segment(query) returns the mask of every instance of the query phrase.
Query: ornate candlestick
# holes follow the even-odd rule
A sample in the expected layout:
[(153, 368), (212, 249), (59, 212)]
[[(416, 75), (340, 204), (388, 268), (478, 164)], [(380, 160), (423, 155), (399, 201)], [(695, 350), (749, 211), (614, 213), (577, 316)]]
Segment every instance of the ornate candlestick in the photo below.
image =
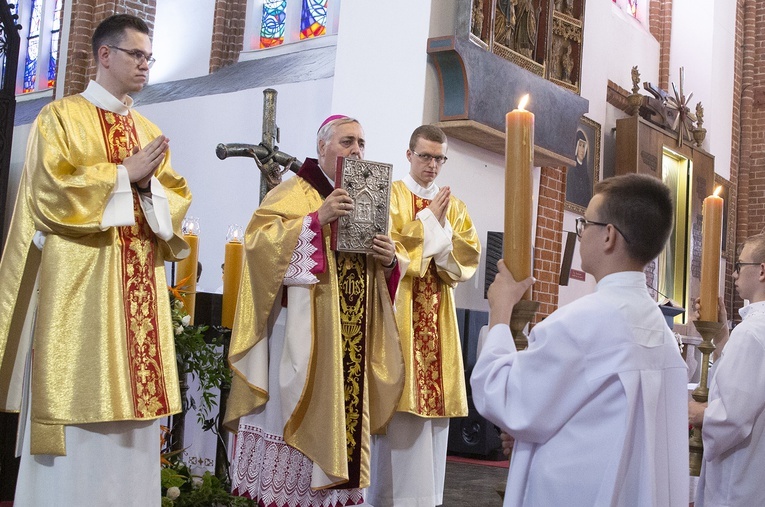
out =
[[(704, 403), (708, 401), (708, 381), (709, 359), (710, 355), (715, 349), (714, 339), (719, 335), (724, 323), (713, 321), (704, 321), (698, 320), (693, 323), (703, 339), (697, 348), (702, 352), (701, 367), (701, 374), (700, 381), (696, 389), (691, 393), (694, 400), (700, 403)], [(703, 457), (703, 449), (702, 432), (700, 428), (694, 427), (689, 441), (690, 461), (690, 475), (695, 476), (699, 476)]]
[(515, 345), (517, 350), (524, 350), (528, 345), (528, 341), (527, 337), (523, 331), (528, 323), (532, 320), (539, 306), (539, 302), (525, 299), (521, 299), (514, 307), (511, 316), (510, 324), (509, 324)]

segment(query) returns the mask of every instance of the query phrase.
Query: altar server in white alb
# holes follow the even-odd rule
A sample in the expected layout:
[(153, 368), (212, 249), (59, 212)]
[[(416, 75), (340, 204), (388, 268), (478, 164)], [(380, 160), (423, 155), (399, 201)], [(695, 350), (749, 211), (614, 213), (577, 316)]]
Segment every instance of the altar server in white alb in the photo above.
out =
[(585, 212), (576, 222), (583, 270), (596, 277), (597, 291), (562, 307), (532, 329), (527, 350), (517, 352), (508, 325), (513, 307), (533, 282), (532, 278), (516, 282), (501, 260), (497, 276), (488, 293), (490, 308), (489, 328), (470, 380), (475, 404), (481, 414), (515, 439), (504, 506), (688, 506), (687, 373), (677, 344), (658, 307), (647, 291), (644, 267), (660, 253), (672, 228), (673, 208), (669, 190), (658, 178), (632, 174), (607, 179), (598, 184)]
[[(701, 427), (704, 452), (695, 505), (699, 507), (723, 506), (730, 507), (765, 506), (765, 483), (760, 476), (765, 468), (765, 234), (758, 234), (745, 240), (739, 254), (733, 273), (736, 288), (741, 298), (749, 300), (750, 304), (739, 310), (743, 320), (727, 337), (727, 326), (716, 345), (722, 354), (712, 369), (708, 405), (691, 400), (689, 406), (690, 422), (697, 427)], [(727, 316), (723, 309), (720, 313), (720, 322), (727, 322)]]

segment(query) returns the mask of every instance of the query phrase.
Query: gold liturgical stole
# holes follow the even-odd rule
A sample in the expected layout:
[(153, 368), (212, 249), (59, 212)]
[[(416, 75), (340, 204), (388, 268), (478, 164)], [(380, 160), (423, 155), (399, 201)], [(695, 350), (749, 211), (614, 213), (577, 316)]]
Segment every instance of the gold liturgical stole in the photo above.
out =
[[(137, 192), (133, 191), (134, 225), (118, 227), (122, 256), (121, 261), (127, 346), (130, 371), (132, 402), (137, 418), (151, 418), (164, 411), (170, 411), (162, 367), (161, 348), (159, 342), (159, 325), (157, 317), (157, 285), (155, 277), (155, 238), (142, 213)], [(133, 147), (140, 147), (137, 132), (131, 115), (122, 116), (99, 108), (98, 112), (110, 163), (119, 164), (132, 153)]]
[(349, 481), (337, 487), (344, 488), (357, 488), (360, 484), (362, 436), (363, 434), (362, 415), (364, 411), (364, 387), (366, 319), (367, 289), (366, 260), (364, 254), (355, 253), (337, 252), (338, 284), (340, 288), (340, 316), (343, 352), (343, 366), (345, 397), (346, 433)]
[[(438, 317), (441, 300), (440, 284), (435, 263), (432, 259), (423, 277), (413, 279), (412, 286), (413, 346), (414, 350), (413, 361), (414, 380), (418, 395), (416, 399), (418, 413), (429, 416), (445, 416), (444, 401), (444, 390), (441, 357), (442, 357), (438, 325)], [(414, 201), (414, 214), (428, 207), (431, 201), (412, 194)]]

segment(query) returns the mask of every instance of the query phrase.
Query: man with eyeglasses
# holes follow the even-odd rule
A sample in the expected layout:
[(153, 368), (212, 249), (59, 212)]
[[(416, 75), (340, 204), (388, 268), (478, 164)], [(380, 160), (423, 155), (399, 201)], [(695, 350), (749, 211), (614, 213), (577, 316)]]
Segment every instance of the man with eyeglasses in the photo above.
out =
[(504, 502), (504, 506), (577, 506), (684, 507), (688, 505), (687, 371), (676, 341), (655, 301), (649, 295), (643, 270), (662, 251), (672, 228), (673, 208), (670, 190), (660, 179), (646, 175), (633, 174), (609, 178), (598, 183), (582, 219), (578, 223), (582, 269), (597, 280), (597, 291), (561, 307), (532, 328), (526, 350), (517, 352), (508, 326), (513, 308), (534, 281), (530, 278), (516, 282), (502, 260), (498, 264), (498, 274), (488, 292), (490, 311), (489, 325), (471, 377), (473, 399), (479, 412), (515, 439)]
[(391, 237), (403, 247), (399, 254), (404, 260), (401, 265), (403, 275), (396, 299), (396, 318), (401, 338), (406, 370), (404, 391), (396, 413), (388, 425), (386, 434), (372, 436), (372, 481), (368, 501), (376, 507), (397, 506), (433, 506), (442, 504), (449, 423), (449, 418), (464, 416), (468, 413), (462, 357), (454, 297), (454, 286), (474, 276), (480, 260), (480, 243), (465, 204), (453, 195), (448, 186), (439, 187), (435, 181), (447, 159), (447, 137), (440, 128), (424, 124), (413, 131), (406, 154), (410, 164), (409, 176), (393, 183), (391, 194)]
[(689, 422), (701, 430), (704, 447), (704, 458), (697, 488), (695, 507), (725, 506), (738, 507), (765, 505), (765, 482), (759, 479), (758, 472), (765, 469), (765, 233), (746, 238), (739, 251), (739, 260), (734, 264), (733, 279), (739, 295), (750, 303), (739, 310), (743, 321), (728, 334), (727, 315), (723, 304), (718, 304), (718, 320), (723, 323), (723, 329), (714, 354), (715, 358), (709, 383), (708, 403), (689, 401)]
[(140, 506), (159, 505), (161, 499), (159, 419), (182, 410), (164, 262), (184, 258), (190, 250), (180, 234), (180, 224), (192, 198), (184, 179), (171, 169), (167, 139), (156, 126), (132, 109), (130, 94), (144, 88), (152, 62), (149, 29), (140, 18), (123, 14), (105, 18), (93, 32), (92, 45), (97, 75), (84, 92), (45, 105), (32, 126), (13, 219), (0, 268), (0, 409), (20, 411), (20, 467), (14, 504), (71, 506), (98, 505)]

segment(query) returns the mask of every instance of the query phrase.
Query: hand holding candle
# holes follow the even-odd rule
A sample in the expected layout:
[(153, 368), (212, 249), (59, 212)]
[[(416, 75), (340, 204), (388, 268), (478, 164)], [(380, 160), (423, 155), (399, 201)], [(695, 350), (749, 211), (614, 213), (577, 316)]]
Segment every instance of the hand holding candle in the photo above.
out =
[(722, 188), (718, 186), (713, 194), (704, 199), (702, 212), (703, 218), (700, 299), (700, 320), (716, 322), (718, 313), (719, 275), (720, 269), (723, 199), (717, 195)]
[[(524, 109), (529, 97), (525, 95), (521, 100), (517, 109), (506, 114), (506, 147), (505, 208), (503, 258), (506, 265), (516, 281), (521, 281), (532, 275), (532, 220), (533, 216), (532, 193), (532, 173), (534, 153), (534, 114)], [(523, 299), (531, 299), (531, 288), (524, 294)]]
[(238, 295), (241, 282), (241, 275), (243, 267), (244, 256), (243, 241), (243, 233), (242, 228), (237, 225), (231, 225), (228, 230), (223, 270), (223, 293), (222, 304), (221, 325), (230, 329), (233, 327)]

